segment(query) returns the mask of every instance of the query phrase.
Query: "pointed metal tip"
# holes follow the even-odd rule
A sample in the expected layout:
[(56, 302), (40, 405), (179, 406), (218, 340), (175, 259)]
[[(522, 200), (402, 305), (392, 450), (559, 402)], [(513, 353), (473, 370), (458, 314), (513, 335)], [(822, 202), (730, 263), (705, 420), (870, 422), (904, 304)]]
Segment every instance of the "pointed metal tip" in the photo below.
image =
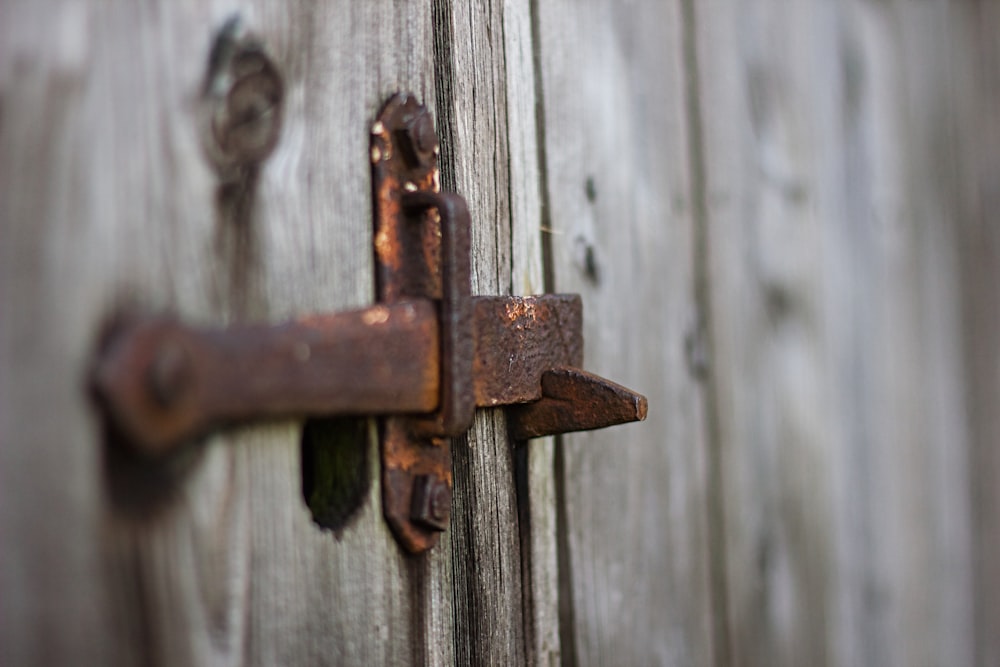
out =
[(532, 403), (518, 406), (511, 410), (509, 420), (512, 435), (517, 441), (569, 432), (598, 429), (620, 424), (645, 420), (649, 404), (644, 396), (604, 378), (575, 368), (559, 368), (547, 371), (542, 376), (542, 399)]
[(648, 407), (648, 402), (645, 396), (636, 394), (636, 421), (645, 421), (647, 417)]

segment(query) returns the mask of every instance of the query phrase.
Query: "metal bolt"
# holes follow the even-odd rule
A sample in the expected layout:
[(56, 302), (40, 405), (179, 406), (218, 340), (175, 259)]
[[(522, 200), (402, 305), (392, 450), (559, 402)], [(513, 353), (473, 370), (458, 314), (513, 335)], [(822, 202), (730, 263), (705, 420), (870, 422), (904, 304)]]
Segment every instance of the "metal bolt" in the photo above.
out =
[(149, 390), (156, 403), (162, 408), (169, 408), (175, 405), (190, 385), (191, 377), (191, 370), (188, 355), (182, 347), (173, 341), (166, 341), (156, 352), (148, 371), (147, 384)]
[(421, 524), (425, 527), (435, 531), (443, 531), (447, 529), (450, 517), (451, 495), (451, 489), (444, 481), (434, 475), (420, 475), (414, 480), (410, 519)]
[(432, 119), (426, 108), (421, 107), (414, 114), (404, 119), (401, 128), (396, 135), (406, 161), (413, 167), (429, 167), (433, 161), (438, 142)]
[(434, 520), (446, 522), (449, 518), (450, 513), (451, 495), (450, 489), (444, 483), (434, 484), (430, 500), (430, 515)]

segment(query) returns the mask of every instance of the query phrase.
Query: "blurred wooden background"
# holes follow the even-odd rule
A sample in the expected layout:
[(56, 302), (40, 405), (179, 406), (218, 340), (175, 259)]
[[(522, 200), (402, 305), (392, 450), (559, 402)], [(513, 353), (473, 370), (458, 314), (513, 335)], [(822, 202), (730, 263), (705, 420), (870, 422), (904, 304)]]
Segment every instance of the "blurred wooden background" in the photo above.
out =
[[(1000, 3), (921, 0), (541, 0), (396, 2), (217, 0), (211, 2), (6, 0), (0, 6), (0, 663), (5, 665), (456, 664), (958, 666), (1000, 664), (1000, 236), (994, 212), (1000, 205)], [(172, 312), (191, 322), (281, 321), (293, 315), (368, 305), (373, 297), (368, 128), (384, 98), (411, 89), (433, 109), (442, 143), (442, 184), (466, 196), (472, 215), (476, 293), (580, 292), (584, 298), (587, 367), (647, 394), (650, 418), (643, 424), (513, 446), (500, 412), (482, 411), (468, 437), (455, 443), (455, 499), (451, 528), (431, 555), (416, 559), (402, 554), (382, 521), (375, 437), (367, 438), (369, 491), (358, 513), (337, 536), (314, 525), (303, 499), (300, 422), (265, 423), (223, 431), (163, 468), (133, 470), (114, 463), (85, 385), (100, 328), (125, 308)], [(285, 84), (284, 121), (276, 152), (264, 163), (247, 207), (235, 212), (203, 148), (204, 85), (213, 36), (235, 14), (263, 41)], [(155, 486), (156, 503), (139, 502)]]

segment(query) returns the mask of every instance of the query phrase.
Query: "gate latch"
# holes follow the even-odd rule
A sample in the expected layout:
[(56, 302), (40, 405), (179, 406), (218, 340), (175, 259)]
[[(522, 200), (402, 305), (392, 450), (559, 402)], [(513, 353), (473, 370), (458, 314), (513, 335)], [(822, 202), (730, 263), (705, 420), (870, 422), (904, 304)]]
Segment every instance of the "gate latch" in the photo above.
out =
[(596, 428), (645, 419), (648, 404), (643, 396), (583, 370), (582, 307), (579, 295), (471, 296), (470, 275), (470, 217), (463, 197), (439, 191), (438, 142), (429, 112), (411, 95), (397, 94), (388, 101), (370, 130), (374, 194), (374, 245), (379, 303), (361, 310), (308, 316), (280, 325), (235, 324), (219, 329), (192, 328), (170, 318), (148, 318), (119, 329), (101, 349), (92, 380), (112, 426), (135, 449), (150, 456), (163, 455), (180, 444), (225, 424), (278, 417), (383, 415), (381, 434), (383, 512), (398, 541), (413, 554), (431, 548), (448, 525), (452, 483), (450, 439), (469, 430), (476, 407), (507, 406), (509, 430), (515, 440)]

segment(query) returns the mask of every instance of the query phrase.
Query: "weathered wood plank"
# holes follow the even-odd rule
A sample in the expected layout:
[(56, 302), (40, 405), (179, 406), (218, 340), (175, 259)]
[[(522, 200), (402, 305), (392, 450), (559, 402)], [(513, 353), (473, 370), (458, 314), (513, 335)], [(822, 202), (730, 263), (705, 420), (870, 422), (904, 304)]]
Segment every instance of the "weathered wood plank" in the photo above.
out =
[[(105, 3), (4, 3), (0, 43), (0, 206), (3, 307), (0, 329), (0, 538), (3, 543), (0, 639), (5, 664), (361, 664), (452, 663), (450, 561), (446, 545), (422, 561), (402, 555), (381, 518), (374, 439), (369, 438), (371, 487), (359, 513), (337, 538), (313, 524), (302, 497), (298, 426), (291, 423), (232, 430), (178, 461), (155, 508), (108, 497), (122, 471), (106, 462), (98, 421), (84, 390), (84, 376), (101, 326), (122, 305), (175, 312), (192, 321), (219, 323), (234, 319), (279, 320), (295, 313), (360, 306), (373, 298), (368, 126), (385, 96), (403, 87), (434, 99), (430, 10), (391, 3), (261, 3), (204, 5)], [(198, 123), (200, 96), (213, 33), (237, 10), (265, 41), (285, 79), (287, 106), (282, 140), (262, 171), (247, 219), (237, 220), (217, 200), (217, 179), (201, 150)]]
[(968, 105), (958, 138), (958, 149), (963, 157), (949, 184), (954, 193), (956, 209), (962, 213), (964, 223), (960, 229), (961, 271), (969, 423), (971, 446), (969, 460), (972, 497), (973, 571), (975, 594), (975, 664), (980, 665), (1000, 664), (1000, 562), (995, 555), (1000, 552), (1000, 452), (1000, 373), (998, 369), (1000, 328), (1000, 228), (996, 223), (1000, 202), (1000, 118), (995, 111), (1000, 107), (1000, 46), (994, 30), (1000, 23), (1000, 4), (982, 1), (969, 6), (967, 20), (969, 41), (960, 43), (970, 48), (972, 81), (959, 82), (955, 101), (965, 100)]
[[(520, 296), (545, 292), (543, 267), (541, 175), (534, 53), (535, 40), (530, 1), (503, 2), (504, 61), (507, 110), (507, 132), (511, 218), (511, 292)], [(558, 598), (558, 567), (553, 438), (538, 438), (517, 452), (515, 460), (518, 489), (519, 522), (524, 604), (524, 618), (528, 663), (535, 665), (560, 665)]]
[[(524, 72), (530, 73), (530, 60), (517, 50), (530, 49), (530, 23), (525, 23), (526, 3), (487, 3), (439, 2), (436, 7), (436, 60), (438, 79), (438, 119), (442, 143), (442, 185), (465, 196), (472, 214), (473, 293), (506, 294), (532, 286), (529, 281), (540, 273), (540, 252), (528, 239), (537, 238), (537, 182), (526, 158), (533, 161), (534, 116), (526, 108)], [(453, 443), (455, 486), (451, 536), (457, 662), (461, 664), (524, 664), (535, 649), (528, 646), (526, 626), (534, 615), (531, 596), (525, 599), (522, 567), (531, 567), (530, 557), (522, 561), (514, 453), (507, 435), (503, 412), (480, 411), (468, 436)]]
[(967, 37), (959, 9), (935, 3), (716, 2), (694, 3), (703, 148), (713, 347), (713, 381), (718, 403), (733, 662), (748, 665), (926, 665), (971, 663), (971, 596), (965, 423), (962, 384), (956, 232), (959, 222), (945, 186), (955, 168), (954, 138), (960, 130), (955, 94), (963, 73), (961, 45)]
[(690, 197), (681, 11), (678, 3), (538, 2), (536, 20), (543, 114), (546, 214), (555, 290), (582, 293), (585, 313), (586, 367), (647, 394), (650, 403), (647, 423), (564, 437), (556, 459), (561, 508), (560, 608), (563, 616), (562, 655), (567, 664), (638, 664), (711, 665), (713, 658), (706, 516), (707, 482), (703, 391), (685, 351), (696, 348), (699, 319), (694, 296), (693, 221)]
[[(429, 102), (433, 99), (433, 42), (430, 9), (386, 4), (347, 5), (305, 3), (289, 11), (291, 17), (262, 13), (261, 24), (271, 30), (290, 23), (286, 57), (299, 63), (300, 119), (287, 118), (285, 140), (299, 152), (283, 161), (277, 152), (270, 161), (277, 178), (260, 195), (270, 221), (260, 245), (273, 255), (267, 264), (268, 298), (277, 314), (346, 308), (371, 303), (374, 291), (371, 269), (371, 191), (368, 162), (368, 126), (385, 99), (396, 90), (411, 90)], [(252, 661), (262, 664), (337, 662), (343, 664), (402, 664), (418, 659), (429, 664), (451, 664), (450, 563), (444, 548), (417, 560), (404, 555), (388, 532), (382, 516), (376, 440), (371, 438), (368, 462), (372, 483), (360, 514), (337, 539), (311, 525), (308, 514), (302, 511), (298, 451), (263, 445), (243, 455), (258, 474), (249, 490), (253, 517), (274, 517), (260, 523), (254, 552), (266, 577), (255, 578), (248, 610), (255, 624), (247, 642)]]

